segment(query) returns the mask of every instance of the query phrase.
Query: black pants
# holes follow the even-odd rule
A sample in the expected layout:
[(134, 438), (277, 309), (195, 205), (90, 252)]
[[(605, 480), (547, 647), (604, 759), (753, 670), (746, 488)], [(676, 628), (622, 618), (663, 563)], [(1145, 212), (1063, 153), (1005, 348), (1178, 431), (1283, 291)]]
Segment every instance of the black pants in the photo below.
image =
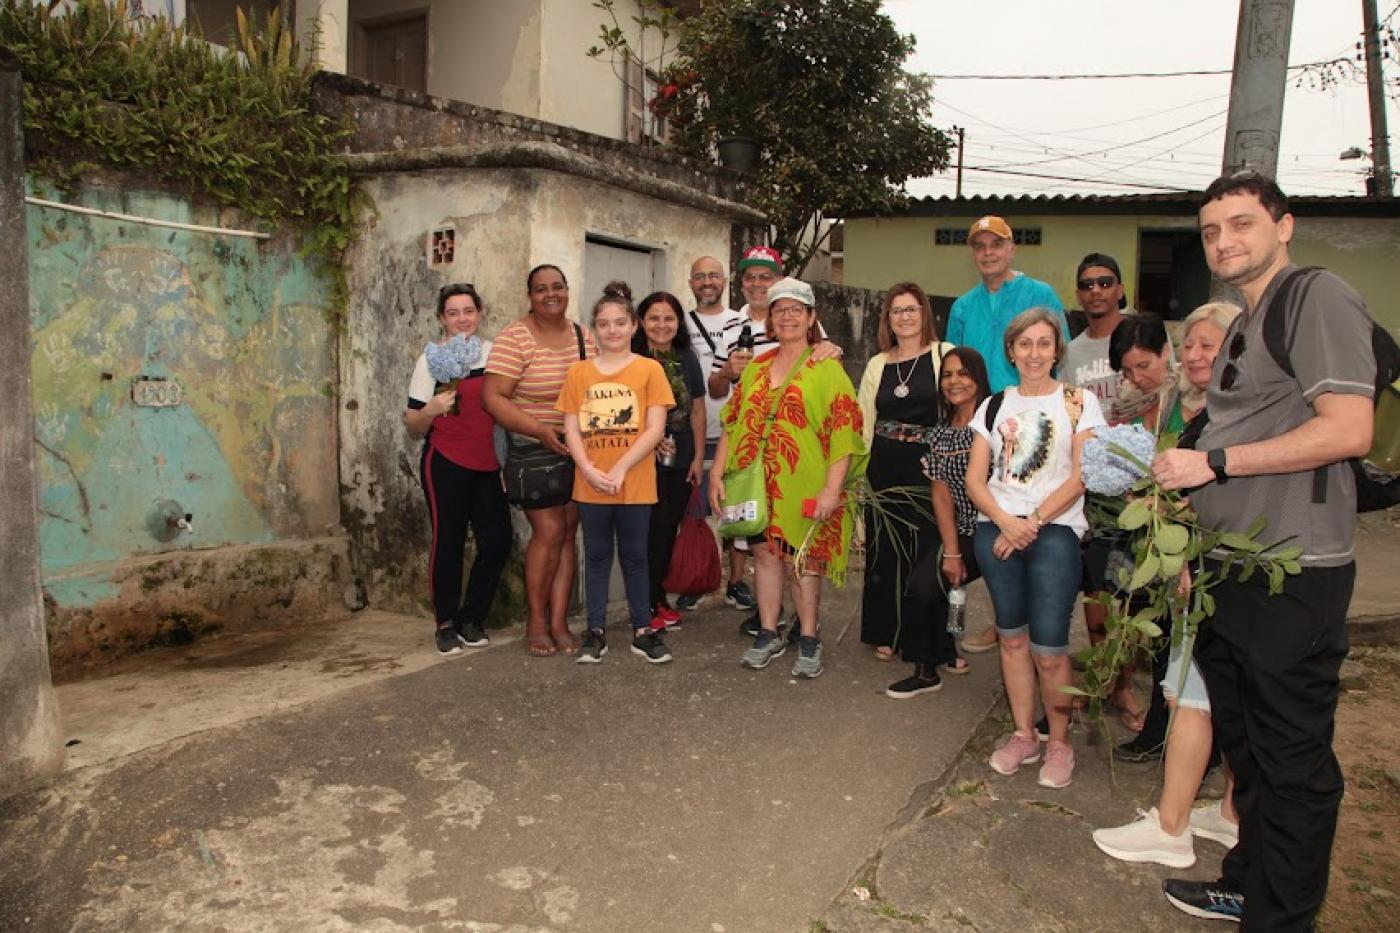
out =
[[(509, 505), (501, 484), (500, 471), (479, 471), (462, 468), (426, 444), (419, 471), (432, 526), (429, 578), (435, 618), (438, 624), (482, 624), (491, 608), (511, 547), (512, 534)], [(462, 578), (466, 538), (469, 525), (475, 538), (476, 550), (464, 597), (462, 591)]]
[(1355, 580), (1355, 564), (1332, 568), (1310, 568), (1286, 579), (1283, 593), (1270, 597), (1266, 580), (1256, 573), (1246, 584), (1228, 580), (1213, 590), (1217, 611), (1200, 629), (1194, 654), (1208, 686), (1215, 737), (1236, 778), (1234, 804), (1240, 818), (1240, 841), (1223, 862), (1224, 883), (1245, 893), (1243, 928), (1263, 931), (1310, 930), (1325, 897), (1331, 849), (1343, 790), (1343, 775), (1332, 749), (1335, 712), (1339, 694), (1339, 670), (1348, 648), (1345, 619)]
[(667, 600), (663, 582), (670, 564), (678, 529), (690, 500), (693, 488), (687, 480), (687, 472), (657, 469), (658, 502), (651, 508), (648, 536), (649, 600), (653, 608)]
[[(953, 663), (958, 657), (955, 638), (947, 630), (948, 601), (947, 592), (951, 587), (942, 573), (943, 548), (938, 545), (921, 554), (912, 574), (909, 586), (915, 602), (923, 610), (916, 619), (903, 655), (904, 660), (914, 664), (937, 665)], [(964, 587), (981, 578), (972, 538), (959, 535), (958, 548), (967, 577)]]

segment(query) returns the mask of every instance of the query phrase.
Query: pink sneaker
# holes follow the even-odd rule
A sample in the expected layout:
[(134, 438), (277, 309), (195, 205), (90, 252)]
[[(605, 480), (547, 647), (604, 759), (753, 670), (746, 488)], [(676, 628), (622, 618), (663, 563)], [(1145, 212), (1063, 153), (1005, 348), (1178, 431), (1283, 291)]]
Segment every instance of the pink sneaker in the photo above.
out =
[(1007, 740), (993, 752), (989, 759), (989, 763), (993, 770), (1004, 775), (1010, 775), (1016, 773), (1022, 765), (1037, 762), (1040, 758), (1040, 744), (1034, 735), (1026, 736), (1013, 732)]
[(1040, 769), (1038, 783), (1042, 786), (1056, 789), (1067, 787), (1071, 782), (1074, 769), (1074, 752), (1068, 743), (1052, 741), (1046, 744), (1045, 760)]

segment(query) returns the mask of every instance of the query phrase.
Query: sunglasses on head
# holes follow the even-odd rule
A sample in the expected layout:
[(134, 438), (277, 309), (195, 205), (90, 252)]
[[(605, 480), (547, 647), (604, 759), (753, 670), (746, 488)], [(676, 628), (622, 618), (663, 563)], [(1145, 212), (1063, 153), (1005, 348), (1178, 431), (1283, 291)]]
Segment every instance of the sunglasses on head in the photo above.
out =
[(467, 294), (475, 296), (475, 289), (473, 283), (451, 283), (441, 287), (439, 291), (439, 297), (450, 297), (456, 294)]
[(1096, 277), (1079, 279), (1077, 283), (1078, 289), (1082, 291), (1088, 291), (1096, 287), (1102, 290), (1106, 290), (1111, 288), (1117, 284), (1117, 279), (1112, 276), (1100, 276)]
[(1245, 347), (1245, 339), (1243, 331), (1235, 335), (1228, 348), (1227, 355), (1227, 364), (1222, 371), (1220, 386), (1221, 390), (1226, 391), (1231, 390), (1237, 380), (1239, 371), (1237, 361), (1244, 351)]

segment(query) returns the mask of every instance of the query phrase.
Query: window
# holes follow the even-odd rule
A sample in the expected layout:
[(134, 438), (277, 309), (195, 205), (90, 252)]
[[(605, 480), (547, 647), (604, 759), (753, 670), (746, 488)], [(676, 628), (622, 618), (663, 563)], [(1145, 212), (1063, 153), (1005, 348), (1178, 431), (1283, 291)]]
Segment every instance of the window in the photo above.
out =
[(661, 144), (667, 140), (668, 128), (666, 120), (656, 115), (651, 109), (650, 104), (655, 98), (661, 85), (659, 75), (650, 69), (646, 69), (640, 61), (629, 56), (626, 63), (624, 95), (625, 108), (624, 119), (625, 138), (627, 142)]
[[(936, 228), (935, 233), (935, 246), (966, 246), (968, 237), (968, 230), (962, 226), (954, 228)], [(1038, 227), (1012, 227), (1013, 241), (1017, 246), (1042, 246), (1042, 230)]]

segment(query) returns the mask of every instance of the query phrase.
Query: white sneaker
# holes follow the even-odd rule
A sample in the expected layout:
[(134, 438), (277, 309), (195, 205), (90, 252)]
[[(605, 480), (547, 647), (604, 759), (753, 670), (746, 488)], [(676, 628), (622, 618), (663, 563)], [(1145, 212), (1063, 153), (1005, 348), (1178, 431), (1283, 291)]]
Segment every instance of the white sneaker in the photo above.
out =
[(1095, 830), (1092, 835), (1095, 843), (1103, 852), (1117, 859), (1132, 862), (1153, 862), (1174, 868), (1187, 868), (1195, 863), (1191, 830), (1184, 831), (1180, 836), (1172, 836), (1161, 827), (1155, 807), (1144, 813), (1139, 809), (1140, 820), (1119, 827)]
[(1217, 800), (1209, 804), (1195, 807), (1189, 813), (1189, 829), (1192, 834), (1218, 843), (1229, 849), (1237, 845), (1239, 834), (1238, 824), (1230, 821), (1222, 815), (1222, 801)]

